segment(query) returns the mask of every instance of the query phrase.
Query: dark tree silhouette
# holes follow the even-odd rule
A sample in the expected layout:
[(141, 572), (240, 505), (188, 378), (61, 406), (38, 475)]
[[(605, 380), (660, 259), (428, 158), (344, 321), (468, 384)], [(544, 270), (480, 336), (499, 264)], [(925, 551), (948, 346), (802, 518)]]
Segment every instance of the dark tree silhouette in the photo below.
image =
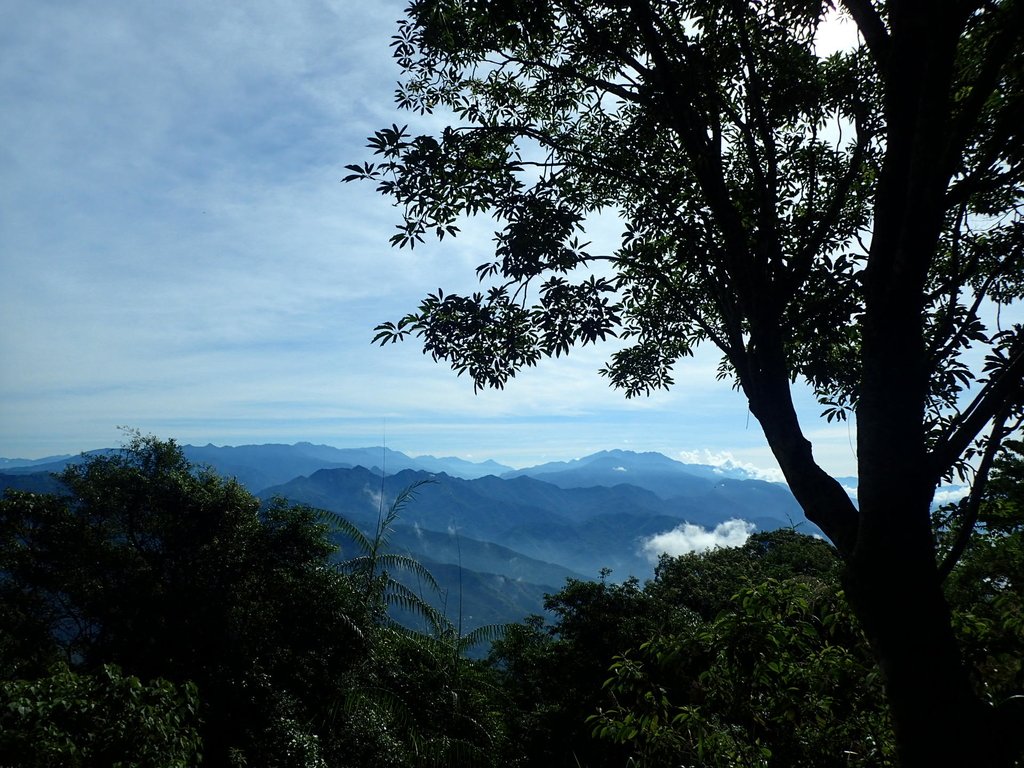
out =
[[(395, 125), (369, 138), (376, 162), (350, 166), (350, 179), (370, 179), (404, 211), (393, 244), (412, 247), (427, 235), (456, 235), (459, 217), (487, 211), (499, 221), (494, 258), (477, 270), (487, 288), (471, 296), (433, 293), (409, 316), (377, 328), (380, 344), (416, 335), (429, 353), (482, 386), (500, 387), (524, 365), (614, 336), (630, 341), (601, 372), (630, 396), (672, 384), (671, 365), (707, 341), (722, 350), (722, 372), (740, 386), (806, 516), (828, 533), (845, 560), (845, 588), (883, 672), (904, 765), (1006, 764), (1024, 727), (974, 695), (951, 630), (929, 515), (935, 486), (982, 454), (973, 493), (982, 493), (987, 465), (1021, 415), (1024, 333), (985, 318), (1022, 297), (1024, 142), (1024, 3), (844, 0), (838, 12), (824, 2), (662, 0), (412, 0), (392, 44), (403, 75), (396, 97), (402, 109), (451, 115), (452, 124), (437, 136), (415, 136)], [(831, 419), (857, 415), (859, 497), (857, 505), (816, 462), (790, 392), (797, 378), (811, 383)], [(823, 58), (816, 53), (815, 37), (828, 12), (849, 14), (861, 33), (858, 47)], [(623, 244), (611, 254), (592, 253), (582, 230), (589, 214), (612, 210), (623, 219)]]

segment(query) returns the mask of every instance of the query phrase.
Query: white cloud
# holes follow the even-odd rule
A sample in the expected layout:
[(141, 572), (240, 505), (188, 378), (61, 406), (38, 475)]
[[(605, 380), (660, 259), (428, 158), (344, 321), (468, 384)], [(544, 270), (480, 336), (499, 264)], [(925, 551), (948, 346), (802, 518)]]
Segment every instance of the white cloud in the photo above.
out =
[(969, 495), (970, 491), (969, 487), (950, 486), (937, 489), (933, 499), (933, 505), (938, 506), (953, 503), (959, 501)]
[(724, 472), (733, 471), (738, 471), (746, 474), (749, 478), (771, 482), (786, 482), (781, 470), (777, 468), (762, 468), (751, 463), (737, 460), (730, 451), (713, 451), (706, 449), (701, 450), (691, 451), (684, 450), (677, 453), (677, 458), (684, 463), (708, 465)]
[(685, 523), (670, 531), (652, 536), (643, 543), (642, 550), (651, 562), (656, 562), (661, 553), (676, 556), (692, 552), (701, 552), (718, 547), (737, 547), (743, 545), (756, 528), (755, 524), (739, 519), (732, 519), (719, 524), (711, 531), (697, 525)]
[(372, 508), (383, 511), (383, 506), (384, 500), (381, 492), (366, 486), (363, 490), (365, 496)]

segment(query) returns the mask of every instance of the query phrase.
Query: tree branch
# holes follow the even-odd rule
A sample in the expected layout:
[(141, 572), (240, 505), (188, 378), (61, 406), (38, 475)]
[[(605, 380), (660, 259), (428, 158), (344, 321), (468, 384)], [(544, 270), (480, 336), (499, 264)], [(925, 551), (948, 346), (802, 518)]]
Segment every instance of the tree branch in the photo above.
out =
[[(863, 139), (858, 132), (858, 140), (854, 147), (849, 164), (839, 183), (834, 186), (817, 225), (812, 230), (809, 237), (794, 256), (793, 284), (788, 289), (794, 293), (803, 282), (812, 267), (814, 256), (819, 253), (826, 237), (835, 225), (850, 192), (861, 171), (861, 167), (870, 138)], [(816, 184), (816, 179), (811, 178), (811, 185)]]
[(970, 495), (966, 503), (960, 529), (958, 531), (952, 547), (938, 567), (939, 578), (944, 581), (965, 552), (977, 522), (981, 503), (987, 484), (992, 465), (1006, 435), (1004, 427), (1010, 413), (1010, 408), (1004, 408), (995, 420), (981, 461), (976, 472)]
[(1018, 340), (1005, 367), (989, 380), (961, 416), (954, 420), (929, 454), (928, 458), (932, 477), (936, 485), (940, 480), (990, 421), (1008, 404), (1015, 404), (1024, 389), (1024, 345)]
[[(1024, 5), (1017, 3), (1000, 3), (992, 13), (1007, 16), (990, 22), (997, 30), (990, 38), (979, 73), (972, 82), (961, 84), (967, 88), (967, 95), (953, 121), (948, 153), (951, 158), (962, 157), (970, 136), (976, 133), (978, 121), (990, 97), (997, 89), (1001, 72), (1011, 63), (1011, 52), (1020, 42), (1024, 28)], [(1012, 114), (1020, 111), (1021, 100), (1018, 94), (1008, 111)], [(1015, 120), (1003, 121), (1003, 127), (1012, 129), (1011, 125), (1020, 125)], [(997, 149), (1001, 147), (993, 141)]]
[[(668, 100), (664, 107), (671, 116), (673, 129), (678, 135), (711, 214), (721, 233), (725, 244), (725, 266), (735, 280), (743, 305), (748, 305), (756, 300), (756, 291), (751, 288), (748, 271), (746, 235), (747, 229), (737, 211), (730, 196), (719, 154), (712, 153), (709, 136), (714, 133), (707, 117), (699, 113), (694, 103), (693, 93)], [(649, 0), (631, 0), (630, 5), (640, 33), (655, 64), (652, 75), (666, 96), (676, 96), (680, 84), (672, 78), (680, 73), (661, 45)]]
[(809, 520), (819, 526), (832, 541), (845, 559), (851, 556), (856, 544), (860, 516), (852, 501), (839, 482), (821, 468), (813, 458), (811, 444), (802, 433), (793, 403), (789, 380), (786, 375), (784, 358), (778, 340), (769, 338), (762, 341), (749, 357), (750, 363), (741, 374), (741, 382), (750, 404), (751, 411), (758, 420), (791, 490)]
[(849, 11), (866, 43), (871, 54), (877, 65), (884, 66), (889, 55), (890, 43), (890, 37), (883, 21), (873, 4), (868, 0), (842, 0), (842, 4)]

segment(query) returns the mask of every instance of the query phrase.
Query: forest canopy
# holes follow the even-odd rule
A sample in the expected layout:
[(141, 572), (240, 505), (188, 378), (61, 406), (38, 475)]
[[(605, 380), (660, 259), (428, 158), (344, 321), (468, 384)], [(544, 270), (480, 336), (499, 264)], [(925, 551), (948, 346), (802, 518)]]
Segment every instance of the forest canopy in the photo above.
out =
[[(641, 765), (895, 766), (895, 741), (877, 665), (839, 585), (842, 559), (827, 542), (788, 529), (755, 534), (742, 546), (661, 559), (652, 581), (571, 580), (545, 600), (545, 612), (487, 635), (493, 640), (487, 659), (467, 659), (469, 640), (447, 624), (412, 630), (394, 623), (391, 578), (402, 557), (388, 549), (386, 528), (360, 533), (368, 546), (337, 552), (346, 525), (333, 515), (281, 502), (261, 504), (234, 483), (188, 463), (172, 441), (137, 438), (120, 454), (91, 458), (61, 475), (68, 493), (59, 496), (7, 491), (0, 502), (0, 762), (14, 766), (122, 764), (159, 767), (265, 765), (346, 767), (448, 765), (619, 768), (632, 759)], [(958, 646), (968, 663), (972, 688), (987, 701), (998, 702), (1022, 688), (1024, 635), (1024, 458), (1017, 443), (999, 462), (982, 510), (987, 530), (956, 565), (946, 583)], [(938, 517), (941, 546), (953, 540)]]

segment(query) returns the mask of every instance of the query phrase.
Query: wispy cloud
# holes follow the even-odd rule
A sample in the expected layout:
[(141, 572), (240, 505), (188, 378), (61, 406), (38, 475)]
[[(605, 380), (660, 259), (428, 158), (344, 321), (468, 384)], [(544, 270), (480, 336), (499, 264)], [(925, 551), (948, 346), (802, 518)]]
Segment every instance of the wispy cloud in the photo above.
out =
[[(368, 158), (364, 138), (383, 125), (417, 120), (392, 108), (392, 93), (398, 72), (387, 47), (405, 0), (358, 4), (345, 0), (250, 0), (245, 3), (126, 3), (121, 0), (23, 2), (0, 29), (0, 100), (0, 268), (0, 454), (36, 456), (117, 444), (119, 423), (192, 442), (227, 444), (310, 439), (345, 445), (379, 443), (384, 422), (393, 447), (416, 453), (490, 456), (520, 466), (618, 447), (674, 453), (694, 444), (713, 452), (733, 451), (735, 466), (771, 466), (771, 457), (739, 394), (713, 378), (719, 354), (707, 349), (677, 365), (675, 389), (627, 402), (597, 374), (613, 347), (589, 348), (526, 371), (500, 392), (473, 394), (471, 384), (423, 355), (413, 342), (380, 350), (370, 344), (374, 324), (403, 316), (436, 287), (463, 293), (477, 288), (473, 269), (493, 252), (492, 219), (467, 221), (459, 238), (399, 252), (386, 244), (399, 216), (369, 185), (341, 184), (345, 164)], [(595, 250), (618, 240), (617, 220), (595, 220)], [(436, 128), (436, 116), (413, 130)]]
[(752, 463), (739, 460), (729, 451), (714, 451), (706, 449), (699, 450), (684, 450), (678, 452), (677, 458), (684, 463), (708, 465), (725, 471), (739, 471), (754, 479), (764, 480), (770, 482), (785, 482), (782, 471), (776, 467), (772, 468), (759, 467)]

